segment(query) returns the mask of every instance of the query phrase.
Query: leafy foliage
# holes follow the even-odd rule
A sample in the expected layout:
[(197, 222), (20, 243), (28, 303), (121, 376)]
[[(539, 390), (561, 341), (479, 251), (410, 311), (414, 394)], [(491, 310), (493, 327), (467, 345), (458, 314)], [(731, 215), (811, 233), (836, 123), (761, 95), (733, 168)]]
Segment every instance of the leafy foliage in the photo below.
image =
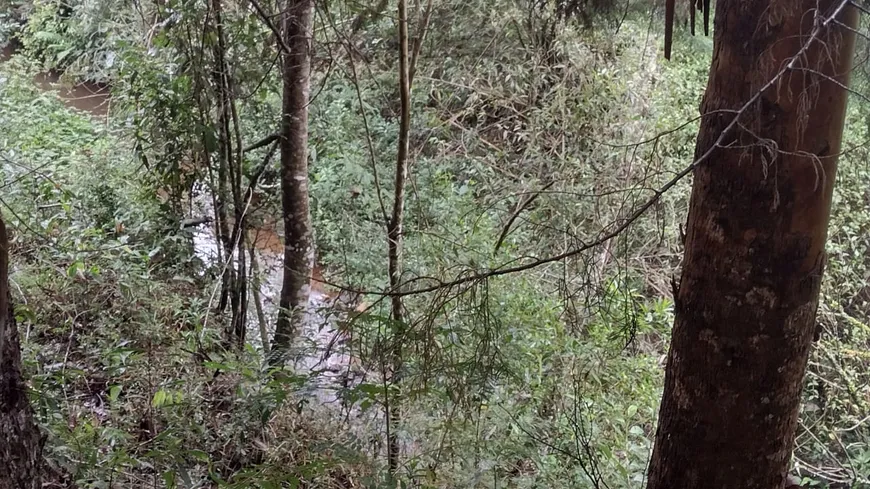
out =
[[(203, 258), (198, 232), (180, 228), (180, 220), (215, 194), (213, 154), (221, 134), (214, 121), (211, 51), (216, 41), (203, 24), (210, 12), (206, 1), (169, 1), (135, 5), (104, 1), (40, 2), (0, 6), (0, 36), (15, 35), (25, 50), (0, 66), (0, 149), (4, 212), (15, 229), (13, 286), (34, 403), (48, 438), (46, 456), (55, 480), (73, 487), (404, 487), (635, 487), (642, 484), (652, 439), (673, 315), (670, 280), (679, 265), (681, 224), (688, 206), (689, 182), (682, 182), (618, 237), (583, 253), (518, 274), (468, 282), (407, 298), (409, 325), (398, 339), (381, 296), (357, 294), (367, 310), (350, 319), (345, 313), (347, 290), (318, 313), (340, 315), (344, 369), (363, 371), (361, 378), (334, 386), (336, 401), (325, 402), (322, 385), (333, 378), (326, 361), (279, 374), (264, 367), (262, 345), (252, 340), (242, 351), (226, 351), (220, 333), (228, 318), (214, 308), (222, 264)], [(406, 277), (455, 278), (577, 248), (606, 234), (693, 157), (697, 113), (711, 54), (709, 38), (680, 38), (672, 62), (663, 65), (645, 1), (590, 27), (537, 2), (448, 2), (433, 2), (429, 30), (420, 52), (413, 91), (412, 153), (405, 241)], [(310, 185), (319, 259), (328, 281), (371, 292), (386, 287), (385, 207), (391, 205), (393, 165), (398, 134), (395, 29), (385, 3), (352, 34), (344, 27), (377, 7), (343, 2), (319, 5), (312, 89)], [(854, 100), (835, 198), (819, 341), (810, 366), (794, 466), (816, 484), (855, 480), (870, 470), (867, 283), (866, 102)], [(271, 30), (243, 3), (227, 2), (224, 14), (242, 147), (275, 133), (280, 117), (280, 97)], [(382, 373), (391, 342), (400, 341), (407, 354), (401, 436), (405, 461), (398, 480), (390, 480), (383, 467), (383, 405), (397, 386), (386, 385)], [(113, 111), (105, 121), (73, 110), (30, 81), (43, 68), (66, 70), (67, 78), (111, 80)], [(270, 228), (280, 211), (274, 162), (265, 167), (249, 209), (252, 227)], [(242, 156), (246, 186), (270, 149), (263, 146)], [(312, 354), (301, 344), (299, 357), (312, 359), (335, 346), (311, 326)]]

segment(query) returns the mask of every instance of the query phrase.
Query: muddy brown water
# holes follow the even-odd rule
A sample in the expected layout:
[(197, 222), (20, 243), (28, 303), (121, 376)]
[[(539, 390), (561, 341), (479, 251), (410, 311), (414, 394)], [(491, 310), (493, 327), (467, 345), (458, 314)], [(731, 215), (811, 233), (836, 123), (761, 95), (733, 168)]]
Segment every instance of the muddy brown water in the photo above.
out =
[[(53, 70), (36, 74), (33, 79), (34, 84), (43, 91), (56, 93), (59, 99), (68, 107), (100, 117), (106, 117), (111, 107), (111, 87), (107, 84), (91, 82), (85, 82), (74, 84), (63, 82), (61, 74)], [(266, 262), (273, 263), (280, 261), (280, 257), (283, 252), (283, 241), (277, 232), (278, 222), (267, 222), (265, 226), (251, 231), (250, 235), (255, 248), (262, 254)], [(327, 298), (332, 298), (335, 294), (324, 290), (322, 270), (318, 263), (314, 270), (311, 283), (312, 291)], [(7, 61), (19, 50), (20, 46), (13, 41), (0, 48), (0, 63)]]
[[(357, 362), (347, 347), (345, 331), (338, 325), (347, 315), (347, 306), (337, 307), (339, 299), (336, 293), (323, 286), (323, 272), (321, 266), (315, 266), (310, 282), (311, 292), (304, 322), (292, 354), (297, 372), (307, 372), (310, 379), (309, 392), (319, 400), (321, 405), (341, 405), (340, 390), (360, 381), (359, 375), (365, 375), (356, 366)], [(280, 224), (279, 219), (269, 219), (258, 227), (250, 230), (248, 236), (255, 249), (261, 273), (260, 293), (267, 322), (267, 328), (272, 334), (279, 309), (278, 304), (283, 278), (283, 260), (284, 240), (279, 232)], [(213, 225), (202, 225), (193, 230), (194, 251), (203, 262), (221, 266), (217, 261), (219, 243)], [(195, 215), (212, 215), (212, 208), (202, 189), (195, 189), (191, 212)], [(260, 340), (258, 320), (252, 304), (249, 309), (247, 337), (250, 343), (259, 346)]]
[[(57, 93), (59, 99), (68, 107), (100, 117), (105, 117), (109, 112), (111, 104), (111, 90), (109, 85), (92, 82), (86, 82), (71, 84), (63, 81), (60, 73), (53, 70), (35, 74), (33, 81), (35, 85), (44, 91)], [(18, 46), (13, 43), (9, 43), (0, 50), (0, 63), (7, 61), (18, 50)]]

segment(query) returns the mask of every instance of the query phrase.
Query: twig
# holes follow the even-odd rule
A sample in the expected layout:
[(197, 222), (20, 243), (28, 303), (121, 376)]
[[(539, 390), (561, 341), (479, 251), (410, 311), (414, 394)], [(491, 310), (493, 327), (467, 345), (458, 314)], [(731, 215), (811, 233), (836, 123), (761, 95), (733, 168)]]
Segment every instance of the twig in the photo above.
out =
[(414, 77), (416, 72), (417, 61), (426, 35), (428, 31), (429, 22), (432, 11), (432, 0), (427, 0), (427, 2), (420, 25), (418, 35), (414, 41), (409, 66), (409, 84), (413, 84)]
[(510, 231), (513, 224), (520, 214), (538, 198), (541, 194), (552, 186), (556, 182), (554, 181), (547, 184), (538, 191), (531, 194), (522, 202), (520, 204), (511, 216), (505, 225), (494, 247), (493, 254), (497, 253)]
[(181, 220), (180, 227), (183, 229), (194, 227), (212, 222), (212, 216), (200, 216), (200, 217), (185, 219)]
[(275, 36), (278, 44), (285, 56), (291, 56), (291, 51), (285, 42), (280, 32), (257, 0), (250, 0), (251, 4), (254, 8), (257, 14), (272, 32)]
[(402, 297), (432, 292), (442, 288), (453, 287), (471, 282), (525, 271), (572, 257), (605, 243), (618, 236), (633, 224), (660, 200), (662, 196), (675, 186), (700, 165), (709, 160), (715, 150), (722, 148), (726, 138), (737, 126), (741, 117), (759, 100), (762, 95), (777, 84), (787, 72), (795, 68), (797, 63), (817, 40), (820, 34), (843, 10), (848, 5), (853, 4), (848, 0), (843, 0), (830, 16), (815, 25), (806, 42), (777, 73), (736, 111), (733, 119), (727, 124), (713, 144), (695, 160), (680, 171), (671, 179), (657, 189), (651, 197), (639, 206), (617, 227), (596, 239), (559, 254), (544, 258), (540, 258), (528, 263), (516, 266), (496, 268), (472, 274), (445, 282), (434, 279), (439, 283), (414, 289), (405, 288), (411, 283), (428, 278), (420, 277), (411, 279), (386, 291), (363, 290), (327, 282), (322, 283), (353, 293), (396, 297)]

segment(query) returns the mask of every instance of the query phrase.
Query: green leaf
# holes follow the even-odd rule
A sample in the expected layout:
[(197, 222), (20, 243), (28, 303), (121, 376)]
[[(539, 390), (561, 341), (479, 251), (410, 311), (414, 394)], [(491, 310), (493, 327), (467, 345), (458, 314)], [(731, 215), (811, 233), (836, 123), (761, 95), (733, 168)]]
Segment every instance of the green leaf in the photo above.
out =
[(208, 454), (205, 452), (201, 450), (191, 450), (187, 452), (189, 453), (188, 454), (197, 460), (201, 461), (202, 462), (209, 462), (210, 458)]
[(109, 396), (110, 400), (114, 403), (117, 402), (120, 393), (122, 389), (122, 386), (118, 385), (114, 385), (110, 387), (109, 392)]
[(230, 366), (226, 364), (221, 363), (217, 362), (207, 361), (202, 364), (207, 368), (215, 370), (225, 370), (229, 371), (232, 370)]
[(16, 304), (14, 307), (14, 312), (16, 317), (16, 321), (20, 324), (25, 322), (36, 323), (36, 315), (33, 310), (26, 305), (22, 304)]
[(167, 393), (164, 389), (159, 389), (155, 394), (152, 400), (152, 406), (157, 407), (161, 407), (165, 402), (167, 397)]
[(176, 488), (176, 474), (174, 470), (170, 470), (165, 472), (164, 472), (162, 476), (167, 488)]
[(84, 264), (80, 261), (75, 261), (67, 269), (66, 273), (69, 278), (74, 278), (80, 270), (84, 269)]

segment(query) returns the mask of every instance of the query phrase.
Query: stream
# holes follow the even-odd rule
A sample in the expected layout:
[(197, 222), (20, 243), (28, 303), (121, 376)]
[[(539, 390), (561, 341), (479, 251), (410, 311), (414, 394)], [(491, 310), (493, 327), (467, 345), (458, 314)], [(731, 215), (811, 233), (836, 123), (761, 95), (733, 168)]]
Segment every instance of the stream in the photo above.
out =
[[(364, 428), (379, 416), (374, 409), (364, 413), (352, 406), (345, 406), (340, 391), (358, 384), (365, 375), (351, 355), (338, 326), (338, 320), (347, 315), (335, 307), (336, 299), (324, 290), (320, 281), (321, 270), (316, 266), (311, 284), (311, 294), (305, 320), (297, 342), (290, 353), (295, 372), (309, 377), (302, 394), (315, 401), (310, 403), (312, 408), (319, 406), (329, 409), (338, 409), (353, 431), (371, 431)], [(250, 230), (249, 235), (259, 262), (261, 277), (260, 293), (270, 337), (273, 333), (278, 307), (277, 303), (282, 284), (283, 241), (275, 226)], [(43, 91), (53, 93), (68, 107), (89, 114), (95, 118), (106, 119), (110, 116), (111, 102), (111, 86), (92, 83), (64, 84), (60, 73), (50, 71), (34, 75), (33, 83)], [(191, 229), (195, 254), (207, 265), (222, 267), (217, 261), (218, 242), (212, 226), (203, 224)], [(263, 349), (253, 295), (249, 294), (247, 339), (250, 344)], [(214, 215), (203, 191), (198, 191), (190, 210), (192, 215)], [(8, 44), (0, 49), (0, 63), (7, 61), (17, 51), (16, 46)]]
[[(61, 81), (61, 73), (54, 71), (49, 71), (36, 74), (33, 79), (33, 83), (44, 92), (56, 92), (58, 97), (67, 107), (86, 112), (96, 117), (104, 118), (108, 116), (111, 104), (110, 89), (108, 85), (91, 82), (83, 82), (72, 85)], [(7, 61), (18, 50), (18, 46), (10, 42), (0, 48), (0, 63)]]
[[(338, 390), (354, 383), (355, 363), (346, 346), (345, 339), (337, 323), (347, 314), (336, 308), (337, 298), (323, 289), (320, 266), (316, 266), (312, 274), (311, 289), (307, 313), (297, 343), (290, 353), (296, 372), (309, 374), (308, 392), (317, 398), (320, 404), (341, 404)], [(282, 286), (283, 239), (272, 226), (249, 230), (249, 238), (254, 247), (261, 275), (260, 294), (262, 300), (269, 336), (273, 337), (278, 308), (278, 301)], [(217, 260), (219, 243), (213, 226), (205, 224), (196, 227), (193, 231), (194, 252), (203, 262), (218, 267), (223, 267)], [(256, 346), (263, 348), (252, 294), (249, 294), (247, 341)], [(212, 215), (210, 204), (202, 202), (202, 197), (195, 197), (192, 215)]]

